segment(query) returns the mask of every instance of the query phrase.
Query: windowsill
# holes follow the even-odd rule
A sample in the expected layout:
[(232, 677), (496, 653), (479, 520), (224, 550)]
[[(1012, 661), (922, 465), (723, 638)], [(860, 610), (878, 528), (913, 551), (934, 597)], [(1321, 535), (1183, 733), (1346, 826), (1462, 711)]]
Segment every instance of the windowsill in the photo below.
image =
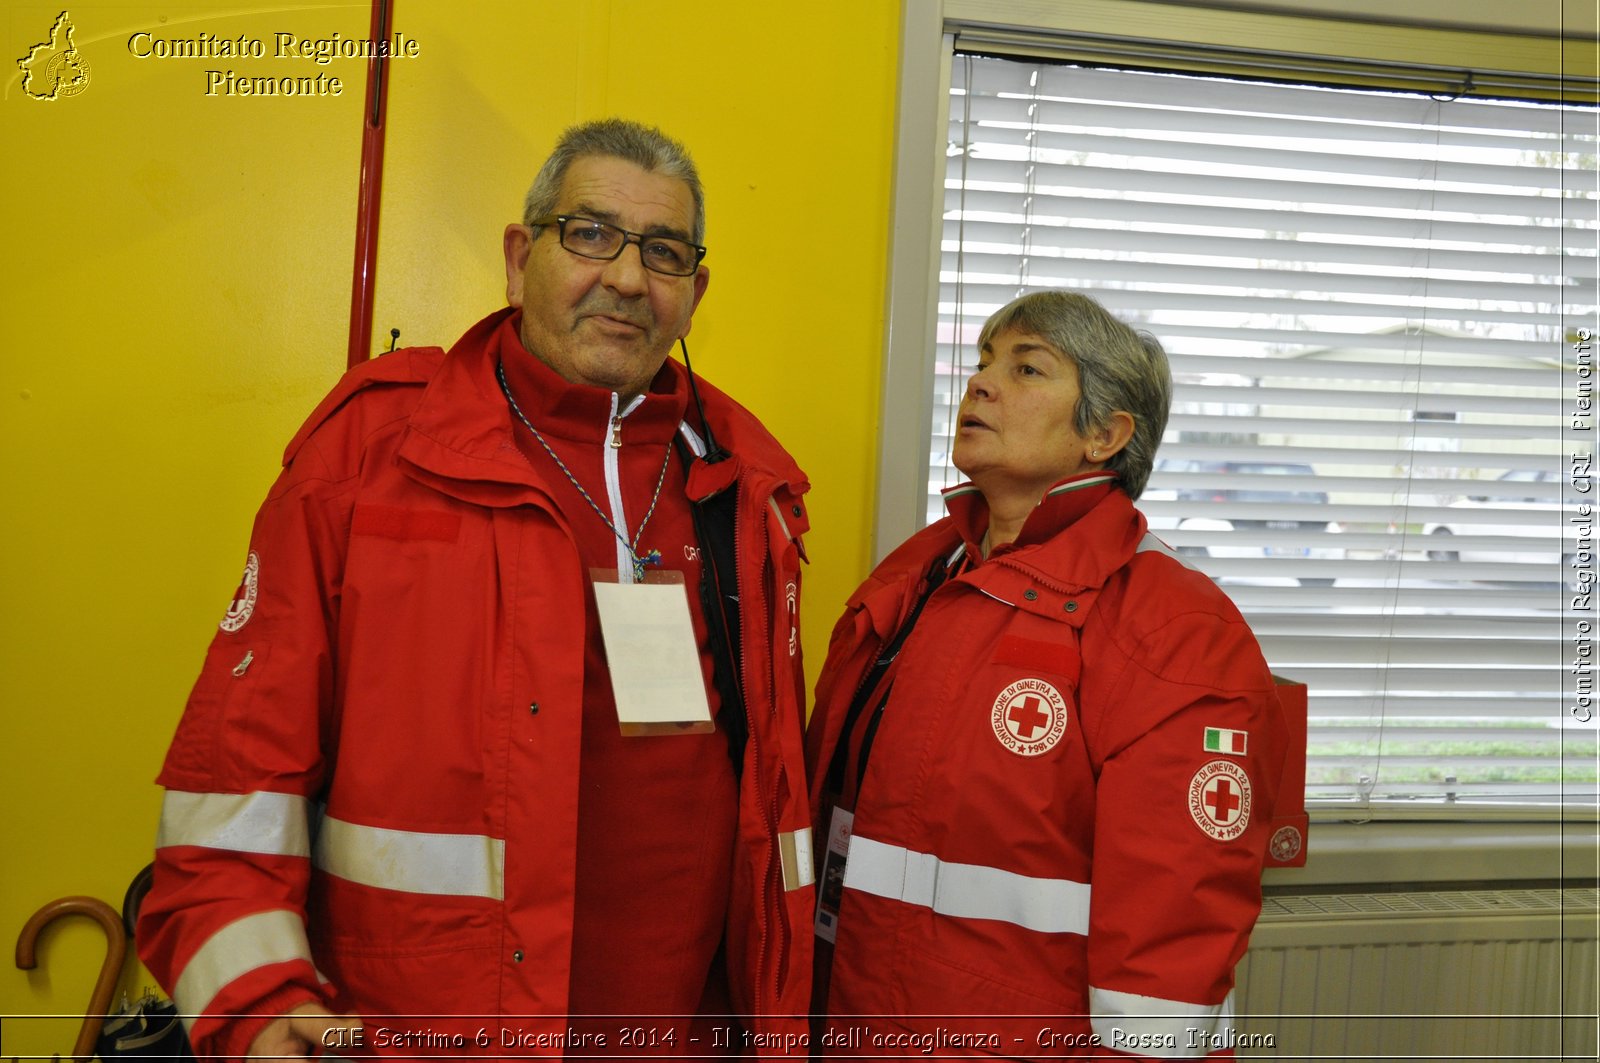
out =
[(1356, 885), (1395, 887), (1417, 884), (1454, 883), (1458, 884), (1551, 883), (1579, 885), (1600, 879), (1600, 828), (1589, 810), (1554, 813), (1547, 820), (1529, 820), (1524, 808), (1521, 820), (1479, 820), (1474, 822), (1369, 820), (1364, 822), (1312, 821), (1309, 832), (1307, 861), (1304, 867), (1267, 870), (1262, 881), (1270, 894)]

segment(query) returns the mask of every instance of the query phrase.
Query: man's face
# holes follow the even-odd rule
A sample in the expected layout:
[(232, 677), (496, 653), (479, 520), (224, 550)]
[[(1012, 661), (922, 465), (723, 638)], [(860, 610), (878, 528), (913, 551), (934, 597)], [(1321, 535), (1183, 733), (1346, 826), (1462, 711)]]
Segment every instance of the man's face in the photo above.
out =
[[(524, 346), (568, 381), (617, 391), (625, 400), (644, 391), (679, 338), (689, 333), (692, 315), (707, 286), (709, 273), (702, 265), (693, 276), (677, 277), (650, 271), (643, 266), (637, 245), (630, 242), (614, 261), (588, 259), (563, 249), (555, 223), (542, 228), (535, 239), (524, 225), (507, 227), (504, 239), (508, 303), (522, 310), (521, 337)], [(632, 232), (692, 239), (694, 204), (688, 184), (611, 156), (588, 156), (573, 161), (563, 180), (555, 213), (588, 217)]]

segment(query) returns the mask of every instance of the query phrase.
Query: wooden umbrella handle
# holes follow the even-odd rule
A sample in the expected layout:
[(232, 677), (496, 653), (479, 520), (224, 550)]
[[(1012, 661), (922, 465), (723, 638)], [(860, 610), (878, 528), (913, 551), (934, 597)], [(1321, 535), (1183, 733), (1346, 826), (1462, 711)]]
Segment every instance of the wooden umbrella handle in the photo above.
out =
[(127, 952), (127, 936), (121, 916), (109, 904), (92, 897), (72, 895), (47, 903), (28, 920), (18, 937), (15, 953), (16, 967), (30, 971), (37, 966), (36, 947), (38, 936), (46, 926), (61, 917), (75, 914), (88, 916), (101, 925), (107, 939), (107, 950), (72, 1055), (76, 1061), (89, 1061), (95, 1056), (97, 1041), (113, 999)]

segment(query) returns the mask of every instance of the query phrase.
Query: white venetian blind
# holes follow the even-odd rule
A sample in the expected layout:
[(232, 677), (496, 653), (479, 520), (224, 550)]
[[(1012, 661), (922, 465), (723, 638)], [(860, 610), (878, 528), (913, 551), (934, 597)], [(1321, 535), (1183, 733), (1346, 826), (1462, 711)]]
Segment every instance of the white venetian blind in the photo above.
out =
[(976, 360), (974, 341), (984, 318), (1021, 292), (1050, 286), (1083, 290), (1166, 345), (1177, 382), (1173, 415), (1142, 508), (1159, 534), (1225, 587), (1251, 622), (1275, 671), (1310, 685), (1309, 798), (1333, 800), (1595, 800), (1593, 732), (1574, 728), (1569, 629), (1594, 565), (1577, 513), (1592, 433), (1570, 430), (1575, 400), (1593, 380), (1587, 343), (1596, 315), (1596, 113), (1589, 108), (1249, 82), (956, 55), (953, 71), (943, 229), (929, 518), (940, 516), (938, 489), (963, 478), (947, 464), (956, 403)]

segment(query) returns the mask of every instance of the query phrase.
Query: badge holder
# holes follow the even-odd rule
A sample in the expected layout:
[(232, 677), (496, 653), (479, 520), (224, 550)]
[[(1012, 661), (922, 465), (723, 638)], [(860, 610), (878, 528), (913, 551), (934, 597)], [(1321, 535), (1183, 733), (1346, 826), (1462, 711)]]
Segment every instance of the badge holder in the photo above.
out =
[(816, 936), (830, 943), (835, 943), (849, 845), (853, 824), (853, 813), (833, 803), (820, 880), (817, 884), (817, 907), (814, 926)]
[(671, 570), (649, 569), (641, 582), (620, 583), (616, 569), (593, 569), (591, 575), (621, 733), (625, 736), (701, 734), (716, 730), (705, 689), (705, 680), (692, 622), (683, 573)]

